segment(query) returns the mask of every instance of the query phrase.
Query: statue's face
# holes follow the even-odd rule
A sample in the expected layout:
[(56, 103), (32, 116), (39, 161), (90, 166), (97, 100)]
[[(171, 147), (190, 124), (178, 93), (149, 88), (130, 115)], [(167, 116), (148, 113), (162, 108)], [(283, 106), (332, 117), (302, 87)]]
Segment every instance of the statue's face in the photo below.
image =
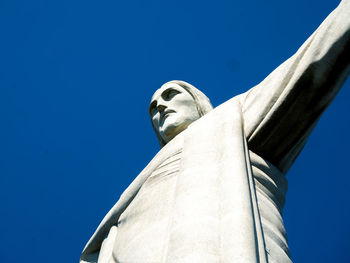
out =
[(177, 84), (173, 83), (166, 83), (159, 89), (155, 93), (152, 98), (150, 106), (150, 110), (153, 126), (165, 142), (167, 143), (182, 131), (186, 129), (189, 125), (200, 117), (193, 97), (183, 88)]

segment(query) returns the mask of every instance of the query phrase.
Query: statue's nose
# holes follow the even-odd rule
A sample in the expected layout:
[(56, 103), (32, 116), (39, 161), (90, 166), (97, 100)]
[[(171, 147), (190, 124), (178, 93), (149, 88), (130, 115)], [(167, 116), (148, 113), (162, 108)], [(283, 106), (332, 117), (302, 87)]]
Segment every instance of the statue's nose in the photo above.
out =
[(166, 108), (167, 107), (161, 104), (160, 104), (156, 106), (158, 107), (157, 108), (159, 112), (163, 112)]

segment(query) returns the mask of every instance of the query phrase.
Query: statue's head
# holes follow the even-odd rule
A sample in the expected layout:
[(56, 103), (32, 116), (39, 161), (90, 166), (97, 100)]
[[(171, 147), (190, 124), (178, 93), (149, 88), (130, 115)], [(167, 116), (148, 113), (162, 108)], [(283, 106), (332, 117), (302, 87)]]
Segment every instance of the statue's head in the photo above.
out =
[(209, 100), (203, 93), (187, 82), (174, 80), (166, 83), (157, 90), (152, 97), (149, 109), (152, 125), (155, 131), (161, 146), (162, 147), (171, 140), (178, 134), (184, 130), (192, 123), (213, 109), (213, 108)]

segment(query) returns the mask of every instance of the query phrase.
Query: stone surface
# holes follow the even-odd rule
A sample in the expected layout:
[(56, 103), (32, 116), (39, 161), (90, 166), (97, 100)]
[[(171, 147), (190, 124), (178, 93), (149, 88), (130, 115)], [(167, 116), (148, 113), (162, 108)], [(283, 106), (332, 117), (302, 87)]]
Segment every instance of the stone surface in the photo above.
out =
[(294, 55), (275, 70), (257, 86), (213, 109), (205, 95), (188, 83), (180, 81), (168, 82), (155, 92), (150, 105), (150, 116), (162, 149), (137, 177), (102, 221), (83, 251), (80, 262), (235, 262), (277, 262), (282, 263), (291, 262), (282, 217), (282, 213), (287, 187), (285, 175), (302, 149), (317, 120), (332, 100), (349, 75), (350, 53), (350, 0), (344, 0), (327, 18)]

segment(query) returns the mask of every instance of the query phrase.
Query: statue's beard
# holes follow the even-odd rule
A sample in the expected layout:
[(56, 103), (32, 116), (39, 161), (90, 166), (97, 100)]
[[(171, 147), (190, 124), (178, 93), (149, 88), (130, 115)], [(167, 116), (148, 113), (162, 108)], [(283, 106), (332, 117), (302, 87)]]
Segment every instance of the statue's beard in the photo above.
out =
[(167, 143), (184, 130), (194, 121), (185, 120), (179, 121), (176, 115), (176, 114), (171, 113), (167, 115), (166, 115), (162, 121), (161, 124), (159, 131), (159, 134), (163, 140)]

